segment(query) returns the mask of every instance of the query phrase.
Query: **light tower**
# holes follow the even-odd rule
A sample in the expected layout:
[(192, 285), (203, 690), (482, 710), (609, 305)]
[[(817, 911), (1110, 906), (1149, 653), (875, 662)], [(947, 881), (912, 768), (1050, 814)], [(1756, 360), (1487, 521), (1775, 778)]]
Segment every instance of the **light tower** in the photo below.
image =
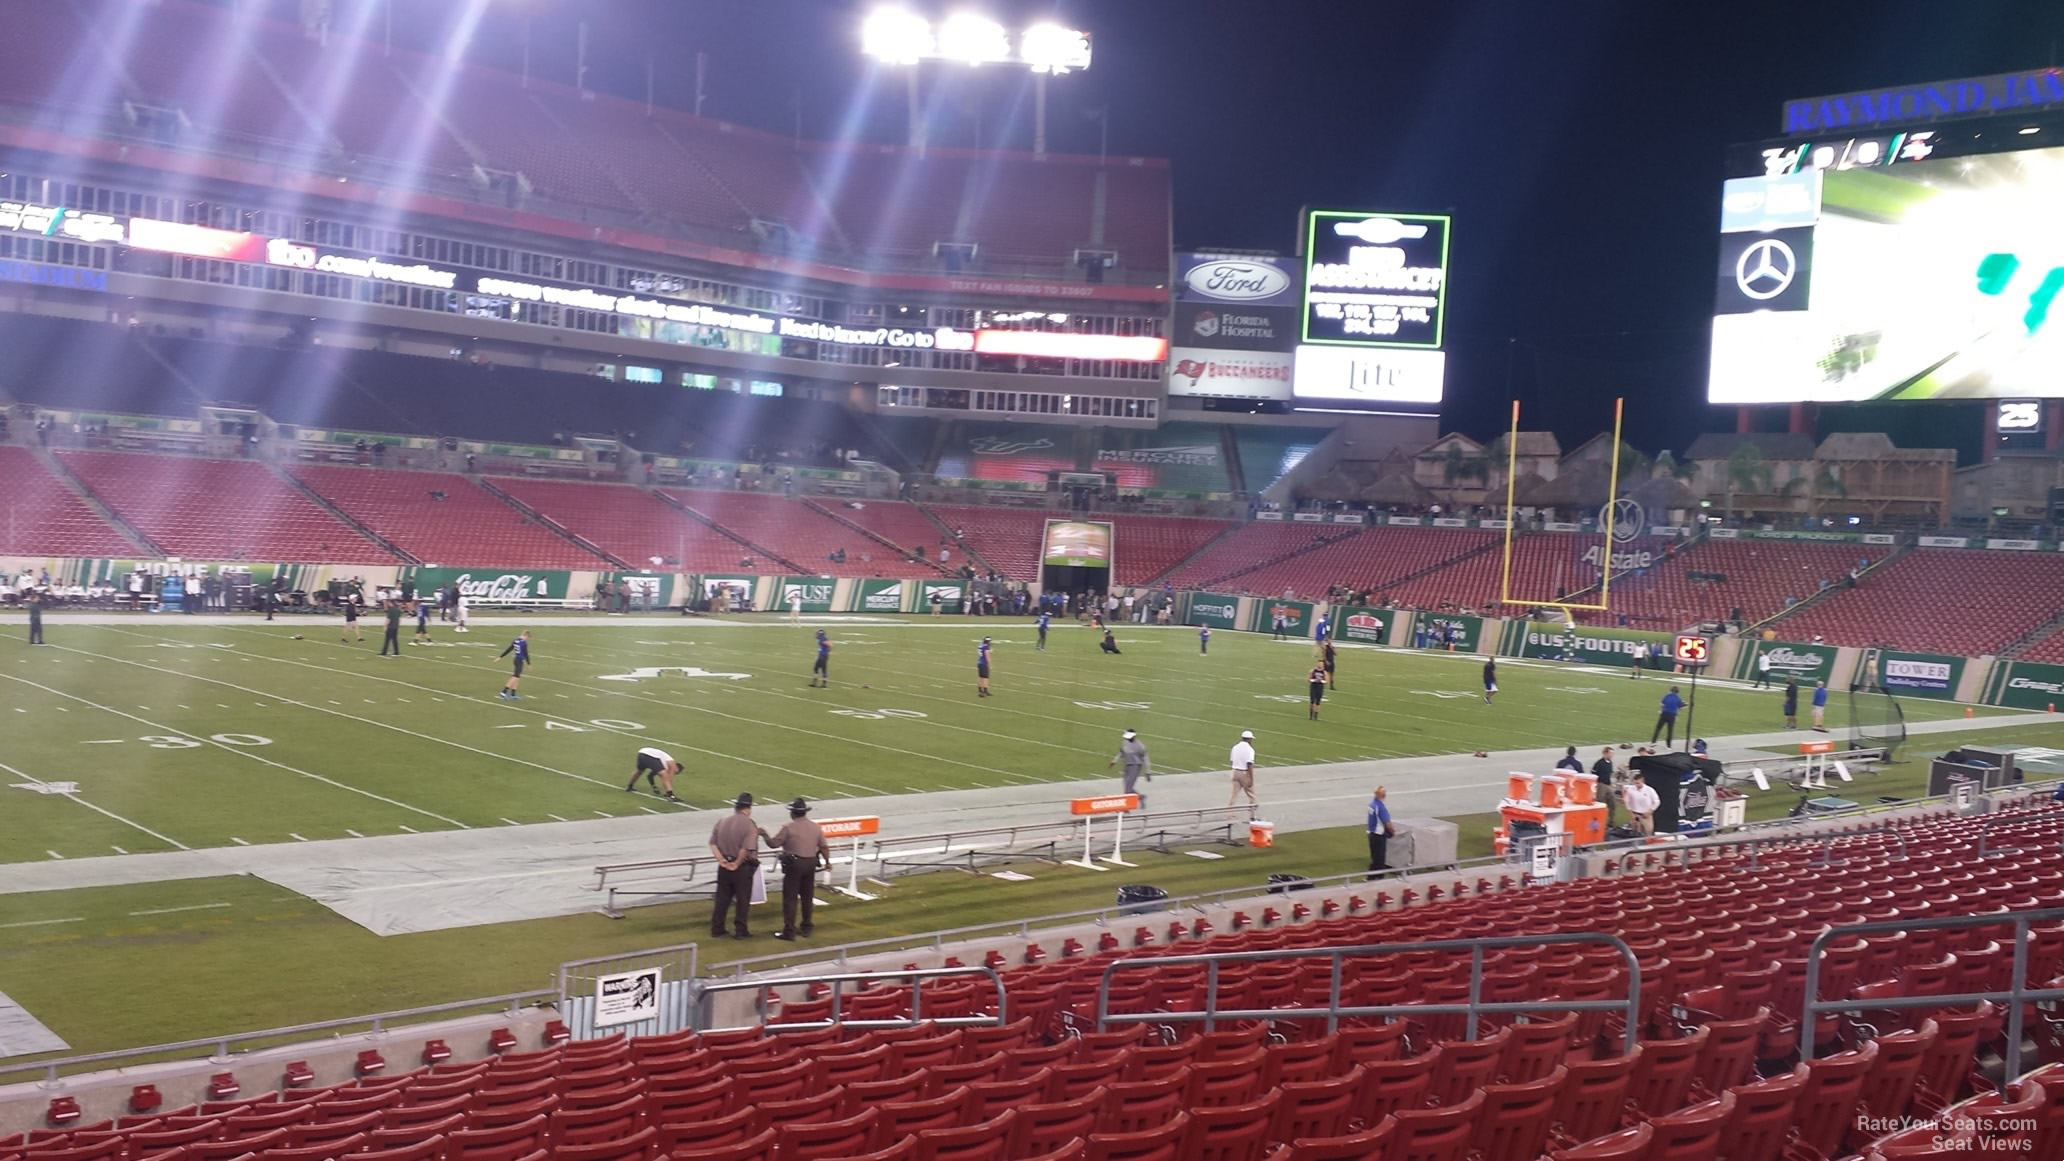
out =
[(976, 13), (960, 11), (935, 24), (903, 8), (876, 8), (864, 22), (861, 36), (863, 53), (882, 63), (906, 68), (910, 145), (922, 153), (926, 146), (926, 131), (919, 90), (918, 65), (925, 61), (941, 61), (968, 67), (1003, 65), (1031, 70), (1035, 83), (1034, 155), (1046, 153), (1047, 78), (1086, 69), (1092, 57), (1089, 33), (1048, 22), (1032, 25), (1014, 34), (996, 21)]

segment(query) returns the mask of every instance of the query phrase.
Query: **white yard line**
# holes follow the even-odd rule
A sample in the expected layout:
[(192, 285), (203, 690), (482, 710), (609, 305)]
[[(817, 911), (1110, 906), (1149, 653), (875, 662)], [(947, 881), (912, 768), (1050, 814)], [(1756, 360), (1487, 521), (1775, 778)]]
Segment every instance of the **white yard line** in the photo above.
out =
[[(148, 720), (67, 692), (11, 675), (0, 674), (0, 678), (26, 685), (141, 724), (163, 733), (186, 737), (247, 759), (352, 793), (369, 798), (464, 829), (466, 824), (418, 807), (320, 775), (269, 759), (244, 749)], [(150, 665), (139, 668), (156, 669)]]
[[(187, 846), (141, 824), (84, 800), (76, 791), (61, 796), (104, 816), (144, 833), (179, 850), (190, 850)], [(11, 766), (0, 762), (0, 769), (36, 785), (43, 786), (49, 785)]]
[(156, 909), (141, 910), (129, 912), (130, 916), (135, 917), (182, 913), (195, 911), (230, 908), (233, 904), (226, 902), (212, 902), (202, 904)]

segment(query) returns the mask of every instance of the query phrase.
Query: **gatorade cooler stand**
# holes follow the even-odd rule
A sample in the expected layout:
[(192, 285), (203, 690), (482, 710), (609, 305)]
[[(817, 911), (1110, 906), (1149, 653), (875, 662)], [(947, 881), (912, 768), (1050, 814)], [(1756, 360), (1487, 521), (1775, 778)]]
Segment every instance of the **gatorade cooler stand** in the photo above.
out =
[(1560, 840), (1565, 853), (1577, 847), (1599, 843), (1605, 840), (1607, 808), (1596, 800), (1596, 778), (1590, 774), (1565, 772), (1539, 776), (1515, 771), (1508, 776), (1508, 793), (1498, 806), (1502, 821), (1494, 834), (1494, 852), (1507, 855), (1515, 823), (1527, 824), (1520, 829), (1538, 828), (1548, 836), (1568, 836)]

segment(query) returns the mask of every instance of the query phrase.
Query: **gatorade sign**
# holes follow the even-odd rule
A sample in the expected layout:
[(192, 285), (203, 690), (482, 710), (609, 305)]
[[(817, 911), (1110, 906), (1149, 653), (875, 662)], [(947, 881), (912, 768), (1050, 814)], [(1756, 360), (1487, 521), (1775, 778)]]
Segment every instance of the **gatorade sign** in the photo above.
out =
[(1081, 816), (1129, 812), (1137, 809), (1140, 803), (1139, 796), (1133, 793), (1109, 796), (1078, 798), (1070, 800), (1071, 814)]

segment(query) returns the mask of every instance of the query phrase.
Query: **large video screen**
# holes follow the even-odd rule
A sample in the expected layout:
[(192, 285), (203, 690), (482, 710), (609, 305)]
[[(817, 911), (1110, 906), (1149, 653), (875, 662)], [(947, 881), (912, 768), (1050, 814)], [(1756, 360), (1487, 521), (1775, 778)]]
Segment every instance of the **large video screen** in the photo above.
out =
[(1736, 158), (1721, 197), (1721, 230), (1709, 383), (1710, 402), (1721, 404), (2064, 396), (2064, 319), (2051, 318), (2064, 273), (2064, 148), (2012, 148), (2038, 139), (2010, 128), (1974, 134), (1930, 131), (1751, 147)]
[(1436, 348), (1442, 343), (1450, 219), (1444, 215), (1313, 209), (1307, 217), (1302, 339), (1304, 343)]
[(1042, 558), (1044, 564), (1069, 567), (1110, 567), (1112, 560), (1112, 524), (1099, 522), (1048, 521), (1045, 528)]

